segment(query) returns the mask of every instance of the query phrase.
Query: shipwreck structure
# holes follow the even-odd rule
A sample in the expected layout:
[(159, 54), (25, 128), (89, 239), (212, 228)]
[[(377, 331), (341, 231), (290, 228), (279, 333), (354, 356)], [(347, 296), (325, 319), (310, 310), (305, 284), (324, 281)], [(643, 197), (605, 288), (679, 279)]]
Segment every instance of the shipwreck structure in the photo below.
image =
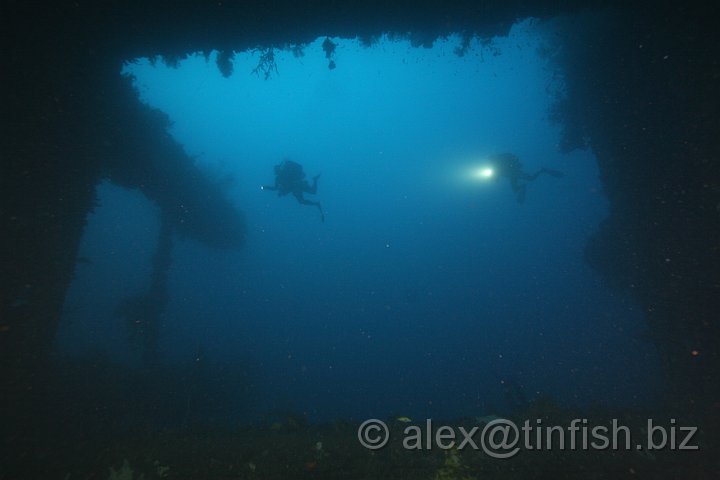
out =
[[(7, 1), (2, 17), (5, 47), (1, 129), (2, 173), (0, 177), (3, 285), (0, 301), (0, 422), (5, 442), (41, 416), (45, 366), (73, 269), (87, 214), (94, 208), (94, 187), (103, 179), (141, 191), (162, 209), (164, 233), (170, 231), (222, 248), (240, 248), (244, 234), (243, 216), (200, 171), (167, 132), (167, 118), (140, 103), (128, 80), (119, 74), (124, 60), (161, 55), (170, 61), (198, 51), (227, 51), (305, 43), (322, 36), (371, 38), (388, 31), (410, 36), (414, 46), (430, 45), (437, 36), (458, 32), (487, 36), (505, 33), (518, 17), (557, 18), (557, 32), (565, 47), (558, 61), (565, 72), (568, 96), (558, 103), (557, 116), (565, 125), (564, 149), (591, 146), (597, 156), (612, 212), (587, 247), (587, 260), (613, 287), (632, 295), (644, 307), (652, 338), (660, 350), (673, 388), (667, 401), (709, 419), (719, 417), (714, 401), (720, 393), (720, 119), (720, 41), (712, 15), (682, 4), (661, 2), (649, 10), (622, 5), (600, 10), (597, 2), (565, 1), (403, 1), (219, 2), (160, 2), (54, 2), (41, 7), (31, 2)], [(587, 9), (602, 11), (601, 17), (586, 16)], [(562, 21), (577, 14), (587, 22)], [(157, 255), (159, 268), (168, 268), (161, 254)]]

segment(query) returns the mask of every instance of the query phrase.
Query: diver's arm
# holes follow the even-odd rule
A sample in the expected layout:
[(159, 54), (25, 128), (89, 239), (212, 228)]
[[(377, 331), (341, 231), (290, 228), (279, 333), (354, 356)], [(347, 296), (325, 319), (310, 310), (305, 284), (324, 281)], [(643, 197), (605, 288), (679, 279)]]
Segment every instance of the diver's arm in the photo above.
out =
[(278, 180), (278, 179), (276, 176), (274, 185), (272, 186), (267, 185), (261, 186), (262, 191), (263, 190), (278, 191), (280, 186)]

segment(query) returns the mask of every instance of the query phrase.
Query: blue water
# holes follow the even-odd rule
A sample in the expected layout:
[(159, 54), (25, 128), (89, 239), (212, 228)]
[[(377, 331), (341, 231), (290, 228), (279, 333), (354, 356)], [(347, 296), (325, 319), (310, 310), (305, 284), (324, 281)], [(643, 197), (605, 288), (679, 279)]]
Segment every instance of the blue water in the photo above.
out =
[[(329, 69), (319, 38), (298, 59), (289, 51), (276, 51), (277, 69), (267, 80), (252, 73), (260, 54), (239, 51), (234, 58), (234, 75), (224, 79), (213, 60), (200, 55), (181, 61), (178, 69), (141, 59), (127, 65), (124, 73), (133, 73), (142, 100), (167, 113), (174, 123), (170, 133), (209, 175), (221, 180), (228, 196), (245, 213), (248, 230), (246, 245), (238, 251), (214, 250), (194, 240), (175, 239), (168, 306), (161, 330), (161, 362), (179, 365), (200, 356), (237, 365), (249, 372), (234, 414), (241, 420), (252, 420), (274, 410), (299, 411), (316, 421), (406, 415), (414, 417), (454, 417), (509, 413), (514, 406), (501, 379), (531, 401), (547, 396), (564, 405), (648, 405), (662, 390), (657, 357), (651, 344), (642, 338), (646, 329), (638, 304), (606, 288), (582, 258), (585, 242), (608, 212), (592, 150), (559, 154), (560, 128), (548, 121), (548, 108), (562, 87), (562, 77), (537, 50), (547, 43), (533, 21), (525, 21), (487, 46), (474, 41), (464, 56), (454, 54), (459, 38), (439, 40), (432, 49), (412, 48), (408, 41), (383, 39), (367, 49), (355, 41), (336, 39), (335, 69)], [(123, 298), (147, 289), (159, 226), (158, 208), (137, 192), (104, 183), (97, 187), (101, 205), (90, 217), (79, 255), (93, 262), (80, 264), (67, 298), (57, 349), (75, 356), (99, 351), (131, 369), (139, 365), (140, 356), (113, 310)], [(506, 179), (483, 181), (472, 174), (490, 154), (513, 151), (529, 172), (544, 166), (566, 172), (562, 180), (544, 176), (528, 185), (526, 202), (519, 205)], [(327, 220), (321, 222), (318, 210), (259, 188), (273, 182), (273, 167), (286, 156), (302, 164), (309, 177), (322, 172), (316, 199), (322, 202)]]

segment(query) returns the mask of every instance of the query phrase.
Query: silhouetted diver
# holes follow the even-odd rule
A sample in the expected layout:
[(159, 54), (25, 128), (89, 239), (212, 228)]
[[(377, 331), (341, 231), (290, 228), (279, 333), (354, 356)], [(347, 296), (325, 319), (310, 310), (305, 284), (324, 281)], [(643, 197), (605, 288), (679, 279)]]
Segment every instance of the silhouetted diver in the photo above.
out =
[(320, 202), (311, 201), (304, 198), (305, 193), (312, 194), (316, 194), (317, 188), (317, 181), (321, 174), (314, 176), (312, 185), (305, 179), (306, 175), (301, 165), (291, 160), (286, 160), (274, 167), (275, 177), (275, 184), (272, 186), (262, 186), (261, 188), (265, 190), (277, 191), (279, 196), (284, 196), (291, 192), (300, 204), (317, 206), (320, 212), (322, 221), (324, 222), (324, 214)]
[(522, 204), (525, 200), (526, 188), (527, 183), (534, 180), (542, 174), (546, 174), (558, 178), (564, 177), (564, 173), (560, 171), (549, 169), (544, 167), (533, 174), (526, 173), (522, 169), (522, 165), (519, 159), (516, 155), (509, 153), (503, 153), (491, 156), (490, 158), (493, 164), (493, 169), (497, 172), (498, 176), (506, 176), (509, 180), (513, 191), (516, 195), (518, 203)]

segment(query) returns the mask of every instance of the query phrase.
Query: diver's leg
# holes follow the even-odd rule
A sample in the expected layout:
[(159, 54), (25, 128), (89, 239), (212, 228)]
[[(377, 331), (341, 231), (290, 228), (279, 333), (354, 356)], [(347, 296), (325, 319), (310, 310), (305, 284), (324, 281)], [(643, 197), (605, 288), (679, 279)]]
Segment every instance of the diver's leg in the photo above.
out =
[(547, 174), (556, 178), (561, 178), (565, 176), (564, 172), (557, 170), (550, 169), (546, 168), (543, 167), (541, 171), (546, 174)]
[(310, 194), (316, 194), (317, 190), (317, 181), (321, 174), (317, 174), (319, 175), (314, 176), (312, 186), (310, 186), (306, 181), (304, 187), (304, 192)]
[(294, 192), (294, 195), (297, 200), (300, 204), (305, 205), (318, 206), (319, 208), (320, 203), (315, 201), (307, 200), (309, 199), (304, 198), (303, 193), (299, 192)]
[(321, 216), (322, 221), (324, 222), (324, 212), (321, 206), (320, 202), (311, 201), (304, 198), (302, 194), (294, 193), (294, 195), (297, 200), (300, 204), (307, 205), (315, 206), (319, 209)]
[(522, 204), (525, 199), (525, 194), (526, 188), (523, 182), (520, 181), (520, 178), (516, 177), (511, 177), (510, 181), (512, 189), (516, 196), (518, 203)]
[(525, 185), (521, 185), (516, 191), (516, 199), (519, 204), (523, 204), (525, 200), (526, 192), (526, 187)]

